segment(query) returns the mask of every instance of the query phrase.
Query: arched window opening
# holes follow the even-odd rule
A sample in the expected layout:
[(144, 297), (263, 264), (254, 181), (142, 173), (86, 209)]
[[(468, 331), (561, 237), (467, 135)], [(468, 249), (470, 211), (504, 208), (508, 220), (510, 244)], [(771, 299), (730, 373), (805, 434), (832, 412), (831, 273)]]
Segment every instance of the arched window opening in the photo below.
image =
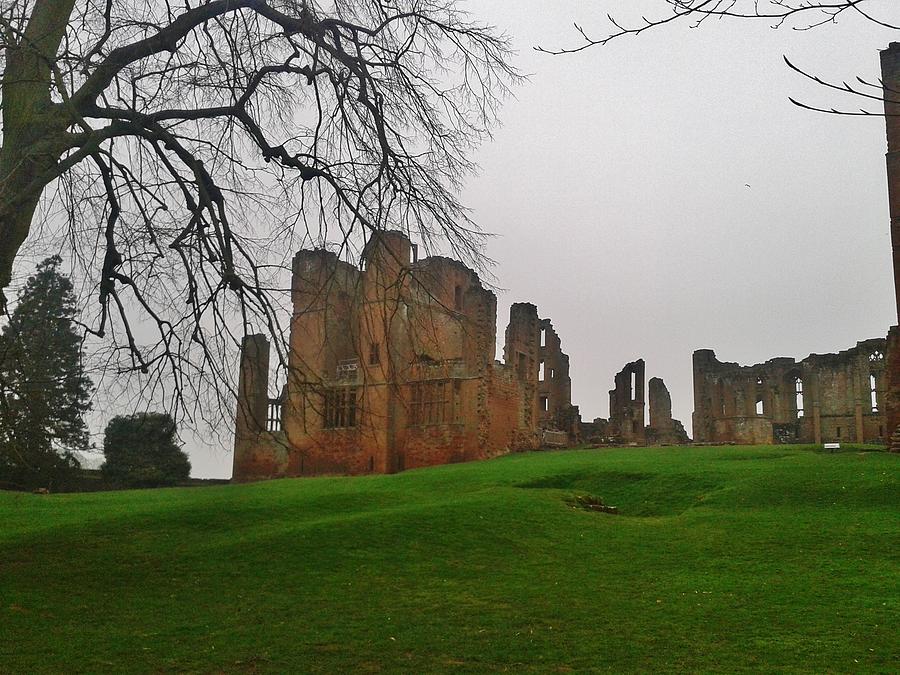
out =
[(540, 331), (540, 347), (546, 347), (546, 337), (547, 329), (545, 328), (541, 328)]
[(877, 383), (875, 374), (873, 373), (869, 377), (870, 389), (871, 412), (875, 413), (879, 412), (878, 407), (877, 393), (877, 389), (876, 385)]
[(801, 378), (797, 377), (795, 379), (795, 392), (796, 414), (797, 418), (802, 418), (804, 415), (804, 406), (803, 383)]

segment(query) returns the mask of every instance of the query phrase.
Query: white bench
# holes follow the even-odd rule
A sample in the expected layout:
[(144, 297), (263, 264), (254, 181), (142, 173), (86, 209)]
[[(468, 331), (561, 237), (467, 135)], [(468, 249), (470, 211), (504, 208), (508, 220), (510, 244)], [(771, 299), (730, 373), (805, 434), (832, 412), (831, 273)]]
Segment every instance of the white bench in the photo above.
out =
[(840, 443), (826, 443), (825, 442), (824, 447), (825, 450), (833, 452), (840, 449), (841, 447)]

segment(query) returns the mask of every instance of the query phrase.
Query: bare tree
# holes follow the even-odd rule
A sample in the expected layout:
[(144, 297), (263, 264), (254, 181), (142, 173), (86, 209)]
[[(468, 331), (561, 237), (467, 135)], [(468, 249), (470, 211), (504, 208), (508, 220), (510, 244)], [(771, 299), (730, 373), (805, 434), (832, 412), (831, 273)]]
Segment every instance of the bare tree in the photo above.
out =
[[(636, 22), (628, 23), (611, 14), (606, 15), (612, 29), (596, 33), (578, 24), (574, 26), (580, 37), (580, 43), (567, 47), (553, 48), (535, 47), (539, 51), (556, 55), (575, 53), (606, 44), (627, 36), (634, 36), (675, 24), (686, 24), (696, 28), (713, 19), (733, 19), (763, 21), (773, 28), (788, 28), (792, 30), (806, 31), (837, 22), (839, 18), (857, 16), (881, 27), (900, 31), (900, 11), (895, 3), (882, 0), (658, 0), (659, 13), (651, 16), (643, 16)], [(786, 65), (798, 73), (822, 86), (879, 102), (883, 102), (882, 83), (859, 78), (852, 84), (845, 82), (836, 83), (825, 80), (794, 64), (785, 57)], [(826, 113), (854, 115), (883, 115), (882, 110), (842, 110), (816, 107), (791, 99), (798, 106)]]
[(106, 358), (119, 369), (155, 375), (153, 395), (182, 394), (203, 378), (230, 379), (223, 355), (251, 325), (280, 334), (278, 303), (273, 299), (287, 255), (299, 243), (320, 246), (331, 240), (345, 253), (352, 253), (367, 232), (397, 227), (429, 246), (442, 245), (476, 265), (483, 264), (482, 235), (456, 197), (461, 179), (474, 169), (467, 152), (490, 132), (500, 101), (519, 76), (508, 64), (509, 44), (494, 28), (475, 22), (451, 0), (81, 0), (0, 0), (3, 141), (0, 150), (0, 290), (8, 288), (25, 241), (60, 241), (81, 272), (82, 287), (97, 301), (84, 327), (107, 344)]

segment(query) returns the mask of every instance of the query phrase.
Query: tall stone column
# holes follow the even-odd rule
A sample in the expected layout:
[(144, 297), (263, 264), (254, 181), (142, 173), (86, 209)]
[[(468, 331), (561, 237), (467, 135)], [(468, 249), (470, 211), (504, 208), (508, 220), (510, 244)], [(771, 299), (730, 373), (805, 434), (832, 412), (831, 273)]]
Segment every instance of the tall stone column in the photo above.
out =
[(270, 344), (263, 334), (254, 334), (243, 337), (241, 351), (236, 414), (232, 480), (238, 481), (253, 478), (253, 454), (261, 434), (265, 431), (268, 408), (268, 373)]
[[(884, 106), (888, 151), (886, 157), (888, 190), (891, 226), (892, 254), (897, 312), (900, 319), (900, 43), (893, 42), (881, 54)], [(900, 452), (900, 352), (900, 335), (895, 325), (888, 334), (888, 349), (886, 366), (887, 382), (887, 393), (885, 405), (885, 414), (892, 452)]]

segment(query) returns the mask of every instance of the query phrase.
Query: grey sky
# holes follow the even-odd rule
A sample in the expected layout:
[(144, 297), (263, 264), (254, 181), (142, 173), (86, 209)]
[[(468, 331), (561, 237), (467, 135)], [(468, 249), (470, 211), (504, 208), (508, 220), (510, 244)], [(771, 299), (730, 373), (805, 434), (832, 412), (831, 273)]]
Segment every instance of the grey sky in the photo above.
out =
[[(586, 419), (606, 415), (613, 376), (626, 362), (643, 356), (649, 376), (663, 377), (672, 392), (674, 414), (690, 428), (692, 406), (691, 353), (697, 348), (713, 348), (721, 359), (751, 364), (777, 356), (798, 357), (848, 348), (861, 339), (885, 335), (894, 319), (884, 155), (884, 120), (828, 116), (798, 109), (787, 100), (789, 95), (811, 103), (857, 108), (862, 102), (823, 90), (787, 69), (781, 55), (831, 80), (878, 79), (878, 50), (900, 35), (854, 18), (810, 31), (770, 30), (764, 22), (710, 22), (699, 30), (671, 27), (564, 57), (533, 52), (535, 43), (550, 47), (576, 44), (573, 20), (600, 36), (608, 28), (604, 14), (664, 8), (662, 1), (538, 2), (534, 0), (480, 0), (469, 4), (474, 15), (507, 31), (519, 52), (515, 63), (532, 78), (502, 110), (503, 126), (476, 157), (483, 169), (463, 194), (483, 228), (498, 235), (488, 246), (500, 287), (498, 329), (502, 337), (511, 301), (532, 301), (554, 324), (572, 361), (573, 399)], [(221, 450), (191, 452), (195, 476), (230, 476), (231, 455)]]

